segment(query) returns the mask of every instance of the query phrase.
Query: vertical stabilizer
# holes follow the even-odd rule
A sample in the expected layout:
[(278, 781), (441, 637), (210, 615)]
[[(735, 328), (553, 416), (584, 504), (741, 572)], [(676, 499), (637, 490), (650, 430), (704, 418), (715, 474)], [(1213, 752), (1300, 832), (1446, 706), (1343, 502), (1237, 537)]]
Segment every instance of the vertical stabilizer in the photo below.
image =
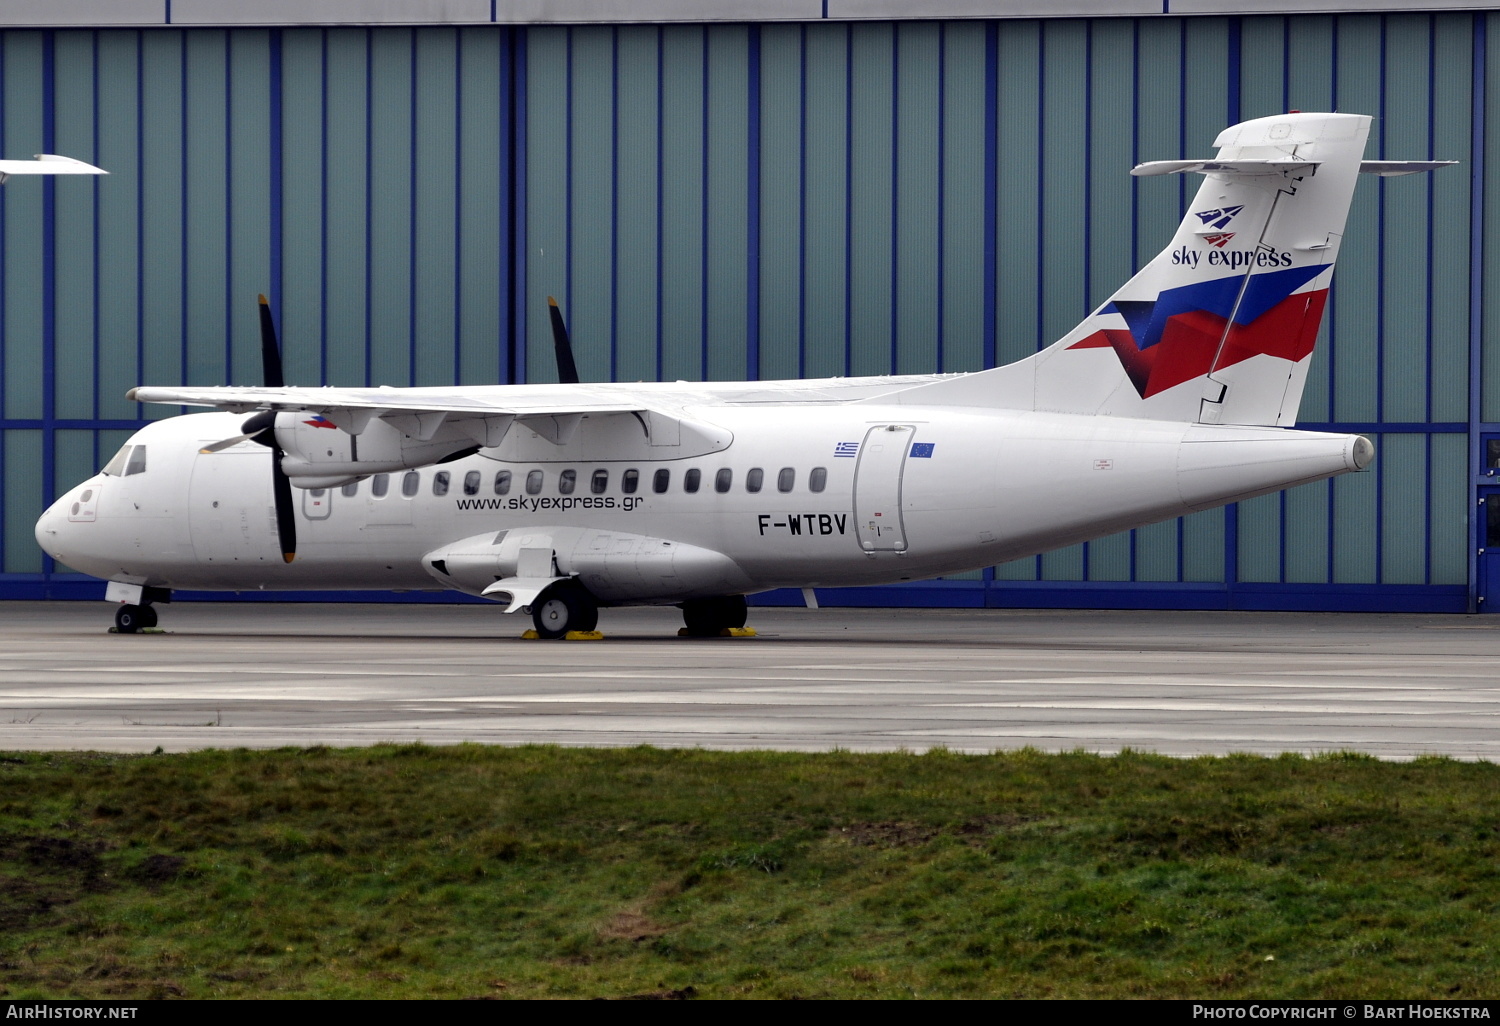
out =
[(1278, 426), (1294, 424), (1357, 178), (1361, 171), (1387, 176), (1432, 170), (1448, 162), (1362, 161), (1371, 117), (1353, 114), (1293, 113), (1243, 122), (1220, 133), (1213, 159), (1161, 161), (1137, 166), (1136, 176), (1195, 173), (1206, 176), (1169, 245), (1073, 331), (1034, 357), (991, 371), (908, 389), (899, 402), (967, 405), (1190, 422)]
[(1294, 422), (1372, 119), (1352, 114), (1290, 114), (1244, 122), (1220, 133), (1214, 160), (1157, 162), (1136, 167), (1134, 174), (1202, 173), (1206, 177), (1170, 244), (1089, 318), (1036, 359), (1036, 409), (1233, 424), (1288, 425)]

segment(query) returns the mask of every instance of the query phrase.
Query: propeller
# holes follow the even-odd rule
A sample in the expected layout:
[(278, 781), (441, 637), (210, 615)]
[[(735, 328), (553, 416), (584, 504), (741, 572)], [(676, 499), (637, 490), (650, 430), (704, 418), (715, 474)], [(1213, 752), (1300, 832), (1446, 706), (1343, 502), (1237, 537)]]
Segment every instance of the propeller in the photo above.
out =
[[(281, 467), (281, 460), (285, 453), (280, 447), (275, 436), (276, 410), (267, 410), (253, 414), (242, 423), (242, 434), (204, 446), (198, 451), (203, 454), (215, 453), (247, 441), (253, 441), (272, 449), (272, 479), (278, 538), (284, 561), (290, 564), (296, 557), (295, 509), (289, 480)], [(285, 383), (276, 330), (266, 298), (262, 293), (259, 297), (259, 315), (264, 386), (283, 387)]]
[[(242, 426), (242, 430), (254, 441), (272, 449), (272, 484), (278, 537), (284, 562), (291, 563), (296, 557), (296, 536), (295, 511), (290, 482), (280, 464), (285, 454), (277, 442), (275, 432), (276, 411), (270, 410), (252, 415)], [(277, 334), (266, 296), (262, 294), (258, 296), (264, 386), (269, 387), (284, 387), (285, 382)]]
[(552, 296), (548, 297), (549, 312), (560, 384), (579, 383), (580, 379), (574, 359), (568, 331), (556, 300)]

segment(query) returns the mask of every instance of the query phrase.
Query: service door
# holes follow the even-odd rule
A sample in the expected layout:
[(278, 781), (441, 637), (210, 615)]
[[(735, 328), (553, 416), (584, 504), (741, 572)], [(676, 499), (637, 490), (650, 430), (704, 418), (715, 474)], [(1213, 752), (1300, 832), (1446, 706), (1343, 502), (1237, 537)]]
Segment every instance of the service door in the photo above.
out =
[(902, 475), (916, 427), (909, 425), (879, 425), (868, 430), (860, 449), (854, 484), (854, 517), (862, 549), (868, 552), (906, 551), (907, 545), (902, 516)]

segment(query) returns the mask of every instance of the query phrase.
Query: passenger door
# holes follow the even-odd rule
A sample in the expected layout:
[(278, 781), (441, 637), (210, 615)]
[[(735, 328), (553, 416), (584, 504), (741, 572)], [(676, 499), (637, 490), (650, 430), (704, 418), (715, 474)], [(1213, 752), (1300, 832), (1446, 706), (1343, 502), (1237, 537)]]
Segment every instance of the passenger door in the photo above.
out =
[(907, 548), (902, 511), (902, 475), (915, 430), (913, 425), (879, 425), (869, 429), (861, 446), (854, 481), (854, 516), (861, 548), (868, 552), (904, 552)]

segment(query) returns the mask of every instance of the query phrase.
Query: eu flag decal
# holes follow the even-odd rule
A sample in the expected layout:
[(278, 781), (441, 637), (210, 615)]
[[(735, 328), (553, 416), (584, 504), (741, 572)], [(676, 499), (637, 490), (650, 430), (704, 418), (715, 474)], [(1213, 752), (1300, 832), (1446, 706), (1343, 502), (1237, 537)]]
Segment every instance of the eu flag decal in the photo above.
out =
[(910, 453), (911, 458), (931, 458), (933, 454), (935, 443), (913, 443)]

